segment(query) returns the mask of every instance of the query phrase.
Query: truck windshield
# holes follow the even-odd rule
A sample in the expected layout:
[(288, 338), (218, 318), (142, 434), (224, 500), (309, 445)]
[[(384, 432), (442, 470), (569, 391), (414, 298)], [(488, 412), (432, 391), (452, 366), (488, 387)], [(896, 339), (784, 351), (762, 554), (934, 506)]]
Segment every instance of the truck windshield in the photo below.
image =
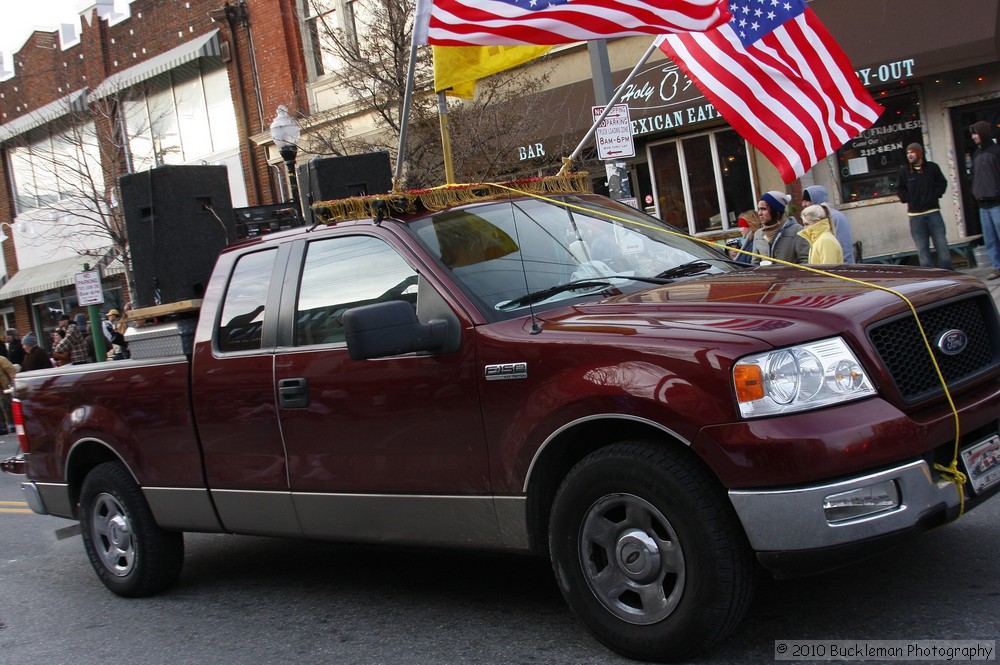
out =
[(465, 291), (480, 302), (491, 318), (522, 315), (529, 305), (541, 307), (569, 299), (630, 292), (667, 279), (678, 279), (736, 269), (722, 252), (677, 233), (656, 219), (600, 196), (571, 196), (558, 198), (561, 205), (537, 199), (520, 199), (469, 205), (437, 213), (407, 225), (422, 245), (450, 271)]

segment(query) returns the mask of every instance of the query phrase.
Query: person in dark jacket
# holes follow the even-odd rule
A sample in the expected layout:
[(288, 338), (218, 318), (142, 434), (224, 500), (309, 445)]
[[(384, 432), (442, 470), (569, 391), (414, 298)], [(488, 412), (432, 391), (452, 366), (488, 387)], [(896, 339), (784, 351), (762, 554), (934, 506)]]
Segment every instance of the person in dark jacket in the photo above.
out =
[(8, 350), (8, 357), (11, 362), (15, 364), (22, 364), (24, 356), (24, 349), (20, 338), (16, 329), (11, 328), (6, 330), (6, 339)]
[(1000, 147), (994, 142), (992, 124), (980, 120), (970, 127), (971, 135), (977, 146), (972, 158), (972, 193), (977, 203), (985, 248), (992, 264), (993, 271), (985, 278), (991, 280), (1000, 278)]
[(923, 149), (918, 143), (911, 143), (906, 150), (908, 164), (901, 166), (897, 179), (897, 195), (900, 201), (907, 205), (911, 235), (915, 243), (920, 263), (924, 267), (935, 267), (935, 262), (930, 250), (930, 241), (933, 240), (937, 256), (938, 267), (946, 269), (953, 269), (946, 234), (945, 224), (940, 211), (939, 200), (947, 186), (947, 181), (937, 163), (925, 161)]
[(39, 346), (34, 332), (28, 332), (22, 340), (25, 351), (24, 359), (20, 367), (24, 371), (53, 368), (53, 364), (49, 355), (44, 349)]

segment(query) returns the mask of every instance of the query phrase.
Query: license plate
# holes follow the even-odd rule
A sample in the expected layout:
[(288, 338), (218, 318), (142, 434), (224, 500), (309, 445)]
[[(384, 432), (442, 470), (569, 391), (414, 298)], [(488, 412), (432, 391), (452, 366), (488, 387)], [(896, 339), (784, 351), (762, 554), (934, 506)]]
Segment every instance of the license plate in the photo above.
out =
[(1000, 481), (1000, 436), (994, 435), (987, 439), (962, 450), (961, 456), (974, 493), (978, 494)]

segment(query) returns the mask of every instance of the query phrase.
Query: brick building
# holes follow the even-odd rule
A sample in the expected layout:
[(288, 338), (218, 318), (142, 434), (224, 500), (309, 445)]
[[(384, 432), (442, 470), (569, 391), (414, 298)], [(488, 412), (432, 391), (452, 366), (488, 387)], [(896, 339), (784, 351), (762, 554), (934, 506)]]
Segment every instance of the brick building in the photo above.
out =
[(133, 0), (124, 7), (109, 0), (97, 0), (80, 12), (79, 21), (54, 32), (36, 32), (0, 66), (0, 213), (5, 282), (0, 289), (0, 326), (40, 332), (51, 327), (58, 312), (80, 312), (73, 284), (84, 263), (104, 269), (105, 310), (128, 302), (123, 260), (124, 222), (118, 176), (173, 164), (225, 164), (233, 207), (265, 205), (280, 200), (286, 190), (282, 164), (261, 139), (280, 103), (298, 115), (306, 112), (305, 59), (293, 1), (249, 0), (234, 3), (211, 0)]

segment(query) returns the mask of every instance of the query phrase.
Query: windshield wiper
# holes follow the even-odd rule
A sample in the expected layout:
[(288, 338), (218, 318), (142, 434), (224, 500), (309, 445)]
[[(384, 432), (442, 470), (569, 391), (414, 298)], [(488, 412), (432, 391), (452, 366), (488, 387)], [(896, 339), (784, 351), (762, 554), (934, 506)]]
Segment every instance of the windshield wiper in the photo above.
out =
[(656, 275), (657, 278), (666, 279), (681, 277), (700, 273), (712, 267), (708, 261), (699, 259), (682, 264), (666, 270)]
[(655, 284), (665, 284), (670, 283), (671, 279), (665, 279), (659, 276), (655, 277), (647, 277), (623, 275), (609, 275), (598, 278), (588, 278), (575, 280), (545, 289), (529, 293), (518, 298), (498, 303), (494, 308), (500, 311), (510, 311), (519, 307), (540, 302), (560, 293), (585, 288), (604, 286), (611, 286), (610, 280), (627, 280), (645, 282)]

